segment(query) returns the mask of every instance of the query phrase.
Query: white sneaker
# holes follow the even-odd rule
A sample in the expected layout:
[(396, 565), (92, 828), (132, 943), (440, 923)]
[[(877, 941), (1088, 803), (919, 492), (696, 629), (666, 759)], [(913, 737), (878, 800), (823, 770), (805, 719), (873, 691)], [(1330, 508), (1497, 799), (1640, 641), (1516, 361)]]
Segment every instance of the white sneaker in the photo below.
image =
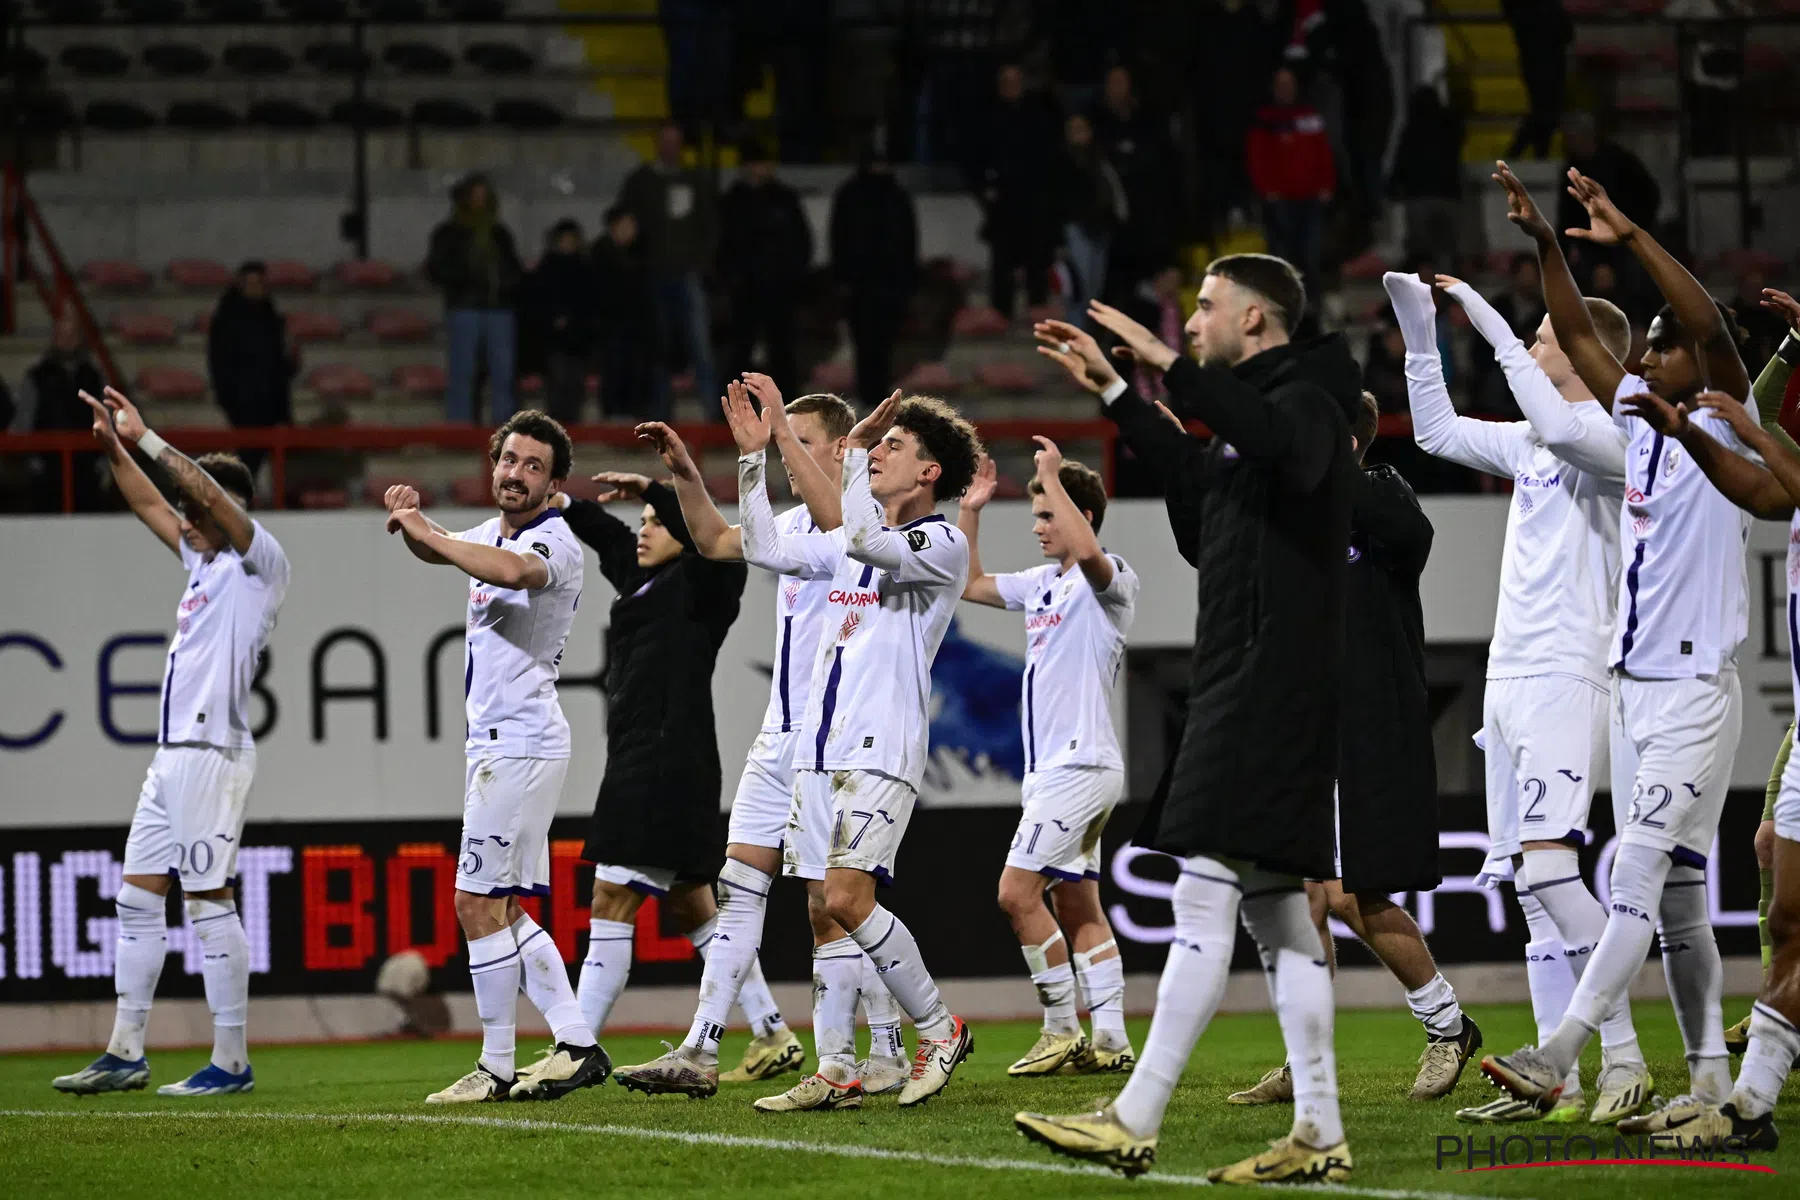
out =
[(739, 1066), (719, 1076), (720, 1082), (750, 1082), (766, 1080), (800, 1069), (806, 1057), (803, 1045), (790, 1029), (785, 1026), (765, 1037), (752, 1039)]
[(1649, 1112), (1635, 1116), (1626, 1116), (1618, 1122), (1618, 1132), (1628, 1135), (1635, 1135), (1670, 1132), (1695, 1121), (1718, 1107), (1686, 1094), (1669, 1099), (1658, 1099)]
[(709, 1064), (703, 1061), (694, 1049), (684, 1044), (671, 1047), (667, 1053), (647, 1063), (619, 1068), (613, 1077), (625, 1088), (650, 1094), (680, 1094), (700, 1099), (709, 1098), (717, 1093), (720, 1077), (716, 1060)]
[(556, 1100), (574, 1090), (603, 1085), (611, 1072), (611, 1059), (599, 1045), (581, 1047), (558, 1043), (525, 1074), (521, 1074), (510, 1091), (509, 1100)]
[(1014, 1077), (1055, 1074), (1062, 1068), (1079, 1060), (1089, 1049), (1088, 1039), (1078, 1029), (1068, 1033), (1043, 1030), (1035, 1043), (1022, 1057), (1007, 1068), (1007, 1074)]
[(425, 1102), (429, 1104), (454, 1104), (506, 1101), (516, 1081), (501, 1079), (478, 1061), (477, 1068), (446, 1088), (427, 1096)]
[(845, 1068), (833, 1063), (821, 1064), (819, 1072), (808, 1076), (782, 1094), (757, 1099), (753, 1105), (758, 1111), (771, 1112), (852, 1109), (860, 1108), (865, 1093), (860, 1078), (843, 1079), (830, 1076), (851, 1075), (854, 1068)]
[(1494, 1084), (1519, 1099), (1548, 1108), (1558, 1098), (1565, 1084), (1563, 1073), (1556, 1071), (1539, 1048), (1528, 1045), (1509, 1055), (1489, 1055), (1482, 1060), (1481, 1068)]
[(1602, 1068), (1596, 1083), (1598, 1095), (1589, 1119), (1595, 1124), (1606, 1125), (1616, 1124), (1641, 1112), (1653, 1095), (1654, 1081), (1646, 1066), (1640, 1063), (1614, 1063)]
[(947, 1085), (956, 1067), (973, 1052), (972, 1034), (961, 1017), (951, 1016), (952, 1029), (950, 1038), (935, 1040), (920, 1038), (909, 1079), (901, 1091), (898, 1102), (902, 1107), (918, 1105), (940, 1093)]
[(865, 1095), (883, 1095), (900, 1090), (910, 1078), (911, 1068), (905, 1057), (873, 1056), (858, 1063), (858, 1070)]

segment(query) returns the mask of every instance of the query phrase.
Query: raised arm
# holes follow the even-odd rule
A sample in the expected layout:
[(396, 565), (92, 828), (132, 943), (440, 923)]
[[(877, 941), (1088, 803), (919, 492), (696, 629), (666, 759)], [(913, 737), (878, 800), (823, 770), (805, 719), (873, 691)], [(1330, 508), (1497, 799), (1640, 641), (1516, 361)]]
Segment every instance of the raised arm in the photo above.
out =
[(1111, 586), (1115, 573), (1113, 562), (1105, 553), (1089, 520), (1077, 507), (1062, 485), (1060, 475), (1063, 458), (1057, 446), (1047, 438), (1035, 435), (1033, 439), (1041, 448), (1035, 453), (1036, 480), (1070, 551), (1087, 581), (1095, 592), (1104, 592)]
[(1793, 453), (1800, 455), (1800, 448), (1781, 426), (1780, 420), (1788, 384), (1796, 365), (1800, 365), (1800, 302), (1787, 293), (1774, 289), (1765, 289), (1761, 301), (1763, 307), (1781, 316), (1789, 324), (1789, 331), (1752, 385), (1752, 391), (1759, 419), (1765, 431)]
[[(247, 553), (254, 538), (254, 526), (246, 511), (206, 471), (147, 428), (134, 404), (121, 392), (109, 386), (105, 390), (106, 407), (113, 413), (114, 425), (121, 440), (138, 446), (150, 458), (166, 470), (184, 496), (209, 514), (239, 554)], [(92, 397), (82, 392), (83, 399), (91, 404), (95, 403)]]
[(985, 573), (980, 563), (979, 548), (980, 511), (993, 496), (997, 481), (997, 470), (992, 459), (984, 452), (980, 457), (974, 480), (960, 499), (957, 526), (968, 542), (968, 577), (961, 597), (965, 600), (997, 608), (1006, 608), (995, 576)]
[[(433, 565), (448, 565), (448, 561), (422, 543), (415, 540), (394, 518), (394, 514), (408, 508), (417, 509), (421, 508), (421, 500), (416, 489), (409, 485), (393, 485), (388, 488), (384, 497), (385, 507), (389, 515), (387, 530), (390, 534), (397, 531), (402, 533), (403, 541), (414, 557)], [(439, 533), (447, 533), (445, 528), (425, 516), (425, 524), (432, 530)]]
[(1537, 247), (1544, 298), (1558, 343), (1588, 390), (1610, 411), (1620, 381), (1626, 378), (1624, 368), (1601, 343), (1553, 229), (1538, 208), (1529, 193), (1504, 162), (1498, 162), (1494, 179), (1502, 185), (1508, 196), (1508, 219), (1534, 240)]
[(1106, 415), (1118, 425), (1126, 445), (1163, 488), (1181, 469), (1192, 440), (1177, 421), (1173, 427), (1118, 374), (1091, 335), (1071, 323), (1049, 319), (1033, 326), (1038, 352), (1064, 368), (1078, 385), (1100, 398)]
[(741, 560), (743, 556), (741, 535), (738, 527), (729, 524), (713, 502), (700, 473), (679, 436), (672, 428), (661, 422), (648, 422), (636, 426), (636, 435), (654, 448), (671, 472), (671, 487), (677, 499), (693, 549), (706, 558), (727, 561)]
[(834, 530), (843, 525), (841, 489), (811, 457), (792, 429), (778, 388), (770, 377), (753, 372), (745, 374), (745, 383), (728, 385), (746, 390), (761, 402), (763, 418), (799, 493), (798, 497), (807, 507), (814, 524), (821, 531)]
[(117, 485), (136, 516), (170, 551), (180, 557), (181, 518), (139, 466), (118, 435), (112, 411), (85, 391), (80, 396), (95, 412), (92, 435), (104, 450)]
[(647, 477), (627, 473), (605, 472), (593, 477), (594, 481), (608, 485), (612, 490), (602, 494), (600, 501), (570, 499), (563, 510), (570, 529), (579, 540), (595, 550), (602, 575), (618, 592), (626, 593), (634, 589), (639, 580), (636, 552), (637, 534), (629, 525), (607, 510), (604, 502), (612, 500), (632, 500), (641, 497), (649, 482)]
[(1414, 274), (1389, 272), (1383, 278), (1405, 341), (1407, 390), (1415, 441), (1426, 453), (1501, 477), (1512, 478), (1523, 446), (1522, 429), (1510, 423), (1484, 421), (1458, 416), (1451, 401), (1436, 340), (1436, 308), (1431, 286)]
[[(1620, 399), (1621, 412), (1644, 419), (1655, 431), (1679, 440), (1719, 492), (1739, 507), (1764, 520), (1785, 520), (1791, 517), (1795, 507), (1792, 496), (1772, 472), (1724, 446), (1693, 421), (1685, 405), (1673, 405), (1653, 393), (1648, 392)], [(1741, 402), (1720, 393), (1703, 393), (1705, 397), (1719, 397), (1736, 406), (1741, 423), (1754, 426)], [(1721, 405), (1710, 405), (1729, 426), (1733, 420)]]
[(738, 463), (740, 534), (743, 558), (748, 563), (779, 574), (799, 574), (810, 578), (827, 577), (834, 571), (841, 549), (832, 534), (784, 534), (777, 523), (767, 493), (767, 446), (771, 436), (768, 419), (751, 402), (748, 391), (735, 382), (729, 385), (722, 407), (740, 452)]
[(389, 531), (397, 529), (438, 556), (443, 562), (458, 568), (471, 577), (495, 587), (510, 590), (543, 588), (550, 580), (550, 568), (544, 557), (530, 550), (518, 551), (501, 546), (489, 546), (456, 538), (425, 518), (418, 508), (402, 508), (390, 514)]
[(1589, 215), (1590, 229), (1566, 229), (1567, 236), (1597, 244), (1624, 244), (1632, 250), (1693, 340), (1698, 351), (1697, 364), (1704, 388), (1721, 391), (1742, 401), (1749, 395), (1750, 381), (1737, 345), (1719, 307), (1701, 283), (1645, 231), (1616, 207), (1600, 184), (1572, 168), (1568, 171), (1569, 191)]

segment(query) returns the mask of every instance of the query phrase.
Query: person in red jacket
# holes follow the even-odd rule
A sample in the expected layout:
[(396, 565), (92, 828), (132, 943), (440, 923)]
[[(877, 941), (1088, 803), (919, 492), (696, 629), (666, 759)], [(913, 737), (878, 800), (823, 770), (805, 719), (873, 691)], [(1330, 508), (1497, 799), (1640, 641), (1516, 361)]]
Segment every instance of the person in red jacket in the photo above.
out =
[(1324, 206), (1333, 196), (1337, 181), (1333, 154), (1322, 114), (1300, 98), (1298, 79), (1292, 70), (1284, 66), (1274, 73), (1270, 102), (1259, 109), (1245, 138), (1249, 178), (1262, 201), (1270, 252), (1300, 266), (1310, 294), (1317, 294)]

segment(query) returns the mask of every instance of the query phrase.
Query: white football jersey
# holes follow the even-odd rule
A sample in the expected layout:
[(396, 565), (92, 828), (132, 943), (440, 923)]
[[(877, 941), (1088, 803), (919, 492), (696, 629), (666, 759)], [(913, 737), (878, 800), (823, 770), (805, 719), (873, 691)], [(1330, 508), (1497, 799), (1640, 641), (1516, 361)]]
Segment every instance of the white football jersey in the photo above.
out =
[[(785, 574), (777, 577), (776, 619), (776, 646), (769, 700), (760, 730), (765, 733), (787, 733), (799, 730), (808, 699), (816, 653), (831, 584), (829, 575), (812, 578), (802, 574)], [(781, 515), (776, 524), (783, 536), (820, 533), (804, 504)]]
[(968, 543), (957, 529), (935, 513), (895, 529), (880, 524), (880, 509), (869, 493), (867, 452), (852, 450), (844, 458), (844, 527), (827, 533), (782, 535), (777, 531), (764, 489), (765, 455), (741, 457), (739, 475), (744, 558), (750, 563), (783, 574), (828, 575), (829, 583), (812, 680), (794, 760), (796, 769), (874, 771), (899, 779), (917, 790), (928, 760), (930, 669), (967, 580)]
[(253, 747), (247, 697), (288, 587), (291, 567), (279, 543), (254, 520), (251, 544), (241, 556), (231, 545), (209, 556), (193, 550), (183, 538), (176, 543), (190, 579), (177, 611), (177, 632), (168, 649), (161, 692), (158, 741), (160, 745), (201, 744), (227, 749), (247, 749)]
[[(1745, 549), (1751, 517), (1718, 491), (1679, 443), (1615, 408), (1615, 420), (1628, 432), (1626, 493), (1620, 519), (1624, 560), (1611, 658), (1615, 669), (1634, 678), (1655, 680), (1715, 675), (1735, 662), (1736, 650), (1747, 634), (1748, 610)], [(1750, 453), (1724, 419), (1702, 408), (1688, 418), (1732, 453)], [(1615, 402), (1651, 390), (1641, 378), (1627, 374), (1615, 394)], [(1753, 420), (1757, 418), (1753, 397), (1746, 403)]]
[(1105, 592), (1096, 592), (1077, 565), (1064, 572), (1057, 563), (993, 577), (1007, 609), (1026, 612), (1027, 666), (1022, 682), (1021, 723), (1028, 773), (1066, 766), (1124, 768), (1110, 709), (1111, 692), (1124, 654), (1126, 637), (1134, 616), (1139, 579), (1121, 557), (1109, 555), (1115, 571)]
[(469, 583), (465, 669), (466, 753), (472, 757), (569, 758), (570, 730), (556, 694), (561, 658), (582, 591), (585, 570), (581, 543), (570, 530), (560, 508), (552, 506), (509, 538), (503, 535), (500, 516), (453, 536), (460, 540), (510, 548), (520, 553), (541, 555), (549, 568), (548, 584), (538, 590), (498, 588), (471, 578)]

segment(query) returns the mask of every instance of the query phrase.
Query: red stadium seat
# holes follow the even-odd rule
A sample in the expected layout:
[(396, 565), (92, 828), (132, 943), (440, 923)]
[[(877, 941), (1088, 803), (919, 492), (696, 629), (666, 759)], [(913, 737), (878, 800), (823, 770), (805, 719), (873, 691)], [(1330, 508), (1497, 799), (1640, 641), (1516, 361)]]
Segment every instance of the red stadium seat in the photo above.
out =
[(1378, 280), (1391, 267), (1379, 253), (1371, 250), (1355, 257), (1344, 263), (1340, 269), (1341, 276), (1347, 280)]
[(443, 367), (430, 363), (415, 363), (399, 366), (393, 371), (390, 381), (394, 387), (413, 397), (428, 397), (441, 396), (447, 388), (447, 373)]
[(1002, 499), (1023, 499), (1027, 494), (1026, 487), (1011, 475), (1003, 472), (996, 472), (995, 498)]
[(176, 259), (168, 263), (165, 274), (170, 282), (183, 290), (217, 291), (229, 286), (233, 277), (229, 269), (222, 264), (214, 261), (201, 259)]
[(920, 362), (900, 381), (899, 387), (905, 392), (943, 395), (960, 391), (962, 383), (943, 362)]
[(1048, 302), (1044, 304), (1028, 307), (1025, 312), (1025, 319), (1027, 323), (1032, 324), (1047, 320), (1062, 320), (1067, 318), (1067, 305), (1060, 302)]
[(342, 488), (318, 488), (302, 491), (297, 498), (298, 508), (310, 510), (327, 510), (348, 508), (349, 504), (349, 494)]
[(574, 499), (598, 500), (602, 492), (608, 486), (595, 482), (589, 475), (574, 474), (566, 481), (563, 490)]
[(487, 507), (493, 505), (492, 484), (491, 478), (487, 476), (467, 476), (455, 479), (450, 483), (449, 493), (451, 503), (458, 506), (471, 507)]
[(399, 476), (371, 475), (365, 479), (362, 493), (364, 502), (379, 507), (385, 507), (385, 495), (389, 487), (397, 485), (411, 485), (418, 492), (422, 506), (429, 506), (434, 503), (435, 497), (429, 488), (416, 480)]
[(544, 389), (544, 381), (541, 375), (533, 374), (521, 377), (517, 382), (516, 389), (520, 395), (541, 395)]
[(289, 291), (313, 289), (317, 283), (317, 274), (312, 268), (295, 260), (275, 259), (267, 262), (267, 278), (270, 289)]
[(695, 375), (690, 369), (676, 375), (671, 378), (671, 391), (678, 396), (689, 396), (695, 393)]
[(836, 360), (819, 363), (813, 370), (809, 379), (809, 388), (815, 392), (843, 394), (854, 389), (855, 379), (854, 366), (850, 363)]
[(1039, 389), (1043, 384), (1043, 376), (1030, 365), (1022, 362), (992, 362), (978, 365), (973, 371), (975, 382), (981, 387), (992, 392), (1010, 394), (1029, 393)]
[(711, 474), (703, 477), (703, 481), (708, 493), (717, 504), (735, 504), (738, 499), (738, 483), (735, 475)]
[(121, 313), (116, 315), (110, 323), (113, 330), (123, 341), (135, 345), (165, 345), (174, 343), (178, 336), (177, 322), (172, 317), (157, 313)]
[(379, 260), (350, 260), (337, 265), (334, 274), (340, 284), (348, 289), (359, 290), (373, 290), (393, 287), (401, 280), (400, 272), (389, 263)]
[(306, 375), (306, 385), (323, 395), (340, 398), (368, 398), (374, 394), (374, 383), (367, 374), (354, 367), (341, 364), (327, 364), (315, 368)]
[(319, 312), (296, 311), (286, 314), (286, 326), (288, 334), (295, 342), (341, 341), (347, 333), (342, 321), (332, 314)]
[(155, 400), (180, 400), (199, 399), (206, 395), (208, 388), (207, 380), (196, 372), (185, 368), (168, 366), (151, 366), (143, 369), (137, 375), (135, 389), (140, 395)]
[(413, 311), (405, 309), (373, 310), (366, 319), (366, 326), (379, 342), (391, 343), (417, 342), (429, 340), (433, 333), (433, 325), (428, 319)]
[(206, 310), (198, 313), (194, 320), (194, 330), (204, 337), (209, 334), (212, 320), (214, 314), (212, 310)]
[(79, 273), (82, 279), (91, 286), (105, 291), (134, 291), (148, 289), (153, 281), (149, 272), (137, 264), (122, 260), (103, 259), (89, 262), (81, 267)]
[(1010, 328), (1007, 318), (995, 309), (986, 305), (964, 307), (955, 314), (952, 324), (952, 336), (964, 338), (990, 338), (1004, 336)]

